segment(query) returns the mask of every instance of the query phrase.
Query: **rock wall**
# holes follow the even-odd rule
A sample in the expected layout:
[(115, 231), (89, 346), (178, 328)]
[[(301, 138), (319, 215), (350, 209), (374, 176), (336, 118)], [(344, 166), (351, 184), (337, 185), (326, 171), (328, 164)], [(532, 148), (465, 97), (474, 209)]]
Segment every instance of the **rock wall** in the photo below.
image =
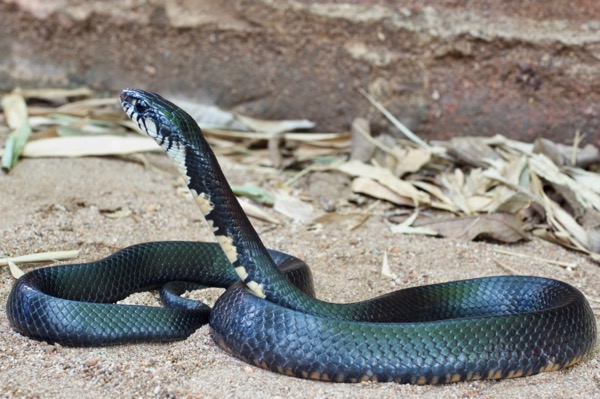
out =
[(264, 118), (309, 118), (315, 120), (319, 131), (339, 131), (347, 129), (356, 116), (368, 117), (378, 130), (394, 130), (356, 90), (364, 87), (400, 119), (424, 138), (447, 138), (458, 135), (492, 135), (497, 133), (524, 140), (544, 137), (569, 144), (578, 129), (588, 142), (600, 143), (600, 9), (595, 0), (561, 2), (533, 1), (511, 2), (452, 0), (286, 1), (104, 0), (0, 0), (0, 90), (10, 90), (13, 86), (85, 85), (112, 92), (124, 87), (139, 87), (201, 100)]

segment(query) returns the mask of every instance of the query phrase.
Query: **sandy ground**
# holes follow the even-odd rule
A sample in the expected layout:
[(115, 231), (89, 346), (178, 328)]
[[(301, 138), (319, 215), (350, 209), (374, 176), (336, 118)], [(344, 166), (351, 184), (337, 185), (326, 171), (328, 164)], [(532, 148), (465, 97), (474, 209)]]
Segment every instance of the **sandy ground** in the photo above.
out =
[[(467, 382), (441, 386), (413, 386), (390, 383), (335, 384), (301, 380), (261, 370), (237, 360), (216, 346), (206, 325), (185, 341), (169, 344), (132, 345), (107, 348), (67, 348), (30, 340), (15, 333), (8, 324), (4, 306), (14, 280), (3, 267), (0, 277), (0, 397), (76, 397), (80, 398), (115, 397), (329, 397), (360, 398), (417, 397), (451, 398), (458, 397), (493, 398), (583, 398), (600, 397), (600, 354), (597, 350), (585, 361), (567, 370), (512, 380)], [(78, 261), (95, 260), (125, 246), (144, 241), (177, 239), (190, 240), (213, 240), (190, 197), (176, 190), (181, 186), (179, 178), (163, 155), (150, 155), (148, 159), (166, 173), (144, 168), (141, 164), (117, 159), (61, 159), (23, 160), (11, 175), (0, 174), (0, 251), (7, 255), (18, 255), (41, 251), (82, 249)], [(522, 273), (562, 279), (578, 287), (590, 296), (600, 297), (600, 268), (585, 257), (539, 240), (508, 247), (486, 242), (471, 243), (417, 236), (391, 235), (381, 216), (375, 216), (351, 233), (347, 228), (348, 220), (341, 219), (315, 229), (289, 223), (274, 228), (266, 223), (254, 222), (267, 246), (304, 258), (313, 269), (318, 294), (321, 299), (342, 302), (364, 299), (399, 288), (471, 277), (507, 274), (492, 258), (497, 259)], [(250, 171), (228, 163), (223, 169), (233, 183), (256, 182), (274, 185), (285, 178), (273, 171)], [(575, 263), (577, 268), (570, 271), (549, 264), (495, 253), (496, 249), (506, 249)], [(388, 251), (391, 270), (399, 276), (395, 281), (380, 274), (383, 251)], [(131, 216), (113, 219), (102, 212), (120, 208), (131, 209)]]

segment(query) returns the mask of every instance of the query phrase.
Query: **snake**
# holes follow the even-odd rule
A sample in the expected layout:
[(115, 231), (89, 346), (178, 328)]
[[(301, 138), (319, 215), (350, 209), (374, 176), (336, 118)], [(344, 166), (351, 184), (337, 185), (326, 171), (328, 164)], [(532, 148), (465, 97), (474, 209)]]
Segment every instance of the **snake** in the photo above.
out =
[[(562, 369), (580, 362), (593, 350), (597, 337), (595, 317), (583, 293), (567, 283), (543, 277), (514, 275), (485, 277), (406, 288), (364, 301), (340, 304), (316, 299), (310, 270), (302, 259), (266, 248), (232, 192), (214, 154), (196, 121), (180, 107), (155, 93), (128, 88), (119, 95), (122, 109), (143, 132), (155, 140), (177, 167), (216, 238), (216, 242), (165, 241), (135, 244), (98, 261), (76, 265), (56, 265), (30, 271), (19, 278), (8, 296), (6, 311), (12, 328), (26, 337), (69, 346), (100, 346), (146, 342), (163, 342), (185, 339), (207, 322), (217, 346), (252, 365), (286, 375), (315, 380), (338, 382), (375, 381), (420, 384), (439, 384), (470, 380), (513, 378)], [(180, 296), (185, 290), (209, 286), (226, 288), (212, 308)], [(117, 304), (131, 293), (159, 287), (164, 307)]]

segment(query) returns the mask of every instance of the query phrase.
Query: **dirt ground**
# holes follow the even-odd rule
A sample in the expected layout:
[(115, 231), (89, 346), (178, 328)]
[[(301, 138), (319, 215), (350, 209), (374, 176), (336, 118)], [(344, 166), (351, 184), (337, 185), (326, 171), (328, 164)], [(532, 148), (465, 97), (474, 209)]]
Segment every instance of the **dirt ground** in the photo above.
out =
[[(30, 340), (14, 332), (6, 321), (5, 302), (14, 280), (3, 267), (0, 277), (0, 397), (56, 398), (61, 397), (95, 398), (102, 397), (250, 397), (387, 398), (391, 397), (476, 398), (600, 398), (600, 353), (597, 348), (591, 357), (567, 370), (511, 380), (466, 382), (440, 386), (413, 386), (388, 383), (335, 384), (301, 380), (258, 369), (232, 357), (215, 345), (206, 325), (185, 341), (168, 344), (131, 345), (108, 348), (67, 348)], [(195, 205), (182, 191), (179, 178), (164, 155), (148, 155), (151, 164), (164, 172), (122, 159), (106, 158), (23, 160), (9, 176), (0, 172), (0, 252), (13, 256), (43, 251), (81, 249), (77, 262), (94, 260), (134, 243), (156, 240), (213, 240)], [(347, 229), (347, 220), (341, 219), (310, 230), (306, 225), (284, 223), (274, 228), (269, 224), (253, 221), (267, 246), (293, 254), (306, 260), (313, 270), (318, 296), (326, 300), (344, 302), (366, 299), (398, 288), (472, 277), (507, 274), (492, 258), (522, 273), (556, 278), (569, 282), (593, 297), (600, 297), (600, 268), (584, 256), (538, 240), (509, 247), (486, 242), (463, 242), (419, 236), (392, 235), (380, 215), (375, 215), (353, 232)], [(251, 171), (227, 162), (223, 168), (232, 183), (256, 182), (270, 186), (281, 182), (286, 178), (276, 171), (257, 168)], [(495, 253), (499, 248), (575, 263), (572, 271), (545, 263)], [(382, 258), (387, 250), (392, 271), (399, 276), (394, 280), (381, 274)], [(132, 211), (128, 217), (110, 218), (106, 213), (120, 208)], [(153, 295), (139, 299), (154, 301)]]

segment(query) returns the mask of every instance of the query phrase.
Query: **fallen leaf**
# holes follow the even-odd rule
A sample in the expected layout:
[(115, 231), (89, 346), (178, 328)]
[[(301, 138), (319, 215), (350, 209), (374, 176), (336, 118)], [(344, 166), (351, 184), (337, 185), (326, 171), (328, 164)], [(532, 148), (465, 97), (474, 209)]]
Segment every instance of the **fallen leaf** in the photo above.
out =
[(434, 229), (428, 227), (414, 226), (414, 223), (420, 212), (416, 211), (408, 217), (404, 218), (399, 224), (390, 226), (391, 233), (410, 234), (434, 235), (438, 235), (438, 231)]
[(458, 208), (459, 210), (468, 215), (474, 214), (469, 205), (468, 200), (463, 191), (464, 183), (464, 173), (459, 169), (455, 169), (453, 173), (445, 173), (440, 176), (440, 182), (445, 191), (445, 193)]
[[(588, 167), (593, 164), (600, 162), (600, 150), (592, 144), (588, 144), (581, 149), (577, 149), (575, 156), (575, 166), (580, 168), (584, 168)], [(564, 146), (559, 143), (559, 148), (563, 153), (563, 155), (570, 152), (572, 155), (573, 147), (571, 146)], [(573, 165), (573, 162), (570, 163)]]
[[(427, 228), (439, 235), (445, 237), (470, 241), (479, 238), (489, 238), (504, 242), (510, 243), (529, 239), (529, 235), (524, 231), (520, 218), (516, 215), (504, 213), (498, 213), (475, 216), (457, 217), (427, 218), (423, 217), (416, 220), (411, 225), (416, 228)], [(392, 218), (392, 220), (398, 222), (398, 218)], [(407, 219), (402, 218), (403, 222)]]
[(402, 155), (399, 161), (394, 168), (395, 175), (402, 176), (407, 173), (413, 173), (419, 171), (423, 166), (427, 164), (431, 161), (432, 153), (430, 149), (424, 148), (407, 148)]
[(483, 138), (475, 137), (453, 137), (448, 143), (448, 154), (469, 165), (477, 167), (484, 168), (495, 162), (499, 162), (502, 161), (501, 157), (487, 144)]
[(542, 138), (537, 138), (534, 143), (533, 152), (537, 154), (541, 154), (550, 160), (553, 164), (561, 166), (565, 164), (565, 158), (559, 149), (557, 144), (548, 139)]
[(217, 106), (176, 98), (172, 101), (178, 106), (185, 110), (198, 124), (203, 129), (208, 128), (212, 128), (229, 130), (244, 131), (248, 130), (244, 124), (237, 120), (234, 113), (222, 109)]
[(530, 170), (546, 180), (562, 186), (566, 186), (573, 192), (574, 196), (584, 208), (594, 207), (595, 209), (600, 210), (600, 196), (589, 188), (580, 184), (575, 180), (571, 178), (565, 173), (561, 172), (559, 168), (548, 158), (542, 154), (535, 154), (529, 159)]
[(504, 187), (509, 195), (508, 198), (500, 202), (497, 207), (490, 211), (496, 212), (514, 214), (531, 205), (532, 201), (531, 197), (521, 192), (516, 193), (508, 188)]
[(242, 208), (247, 215), (251, 217), (275, 224), (280, 224), (279, 220), (278, 220), (258, 206), (247, 200), (243, 198), (239, 198), (238, 200)]
[(120, 207), (116, 209), (101, 209), (100, 212), (102, 214), (106, 217), (112, 219), (119, 219), (127, 217), (131, 215), (132, 211), (128, 208), (127, 207), (123, 208)]
[(371, 141), (373, 141), (368, 120), (364, 118), (356, 118), (352, 123), (351, 131), (352, 137), (352, 145), (351, 149), (350, 160), (355, 160), (363, 162), (367, 162), (370, 161), (375, 151), (375, 144)]
[(404, 197), (409, 198), (413, 201), (413, 206), (417, 206), (431, 203), (429, 195), (417, 189), (409, 182), (400, 179), (393, 175), (389, 169), (369, 165), (356, 161), (350, 161), (338, 166), (337, 169), (345, 173), (355, 177), (366, 177), (377, 181), (397, 194)]
[[(286, 141), (296, 141), (317, 146), (331, 146), (335, 148), (339, 147), (344, 148), (348, 146), (349, 133), (295, 133), (287, 132), (282, 134)], [(272, 136), (270, 133), (258, 132), (248, 132), (227, 130), (212, 128), (203, 128), (203, 133), (208, 136), (230, 139), (268, 140)]]
[(12, 169), (16, 164), (31, 134), (31, 128), (28, 121), (28, 113), (26, 104), (22, 94), (19, 89), (15, 89), (12, 93), (4, 96), (1, 101), (1, 105), (4, 111), (4, 116), (8, 125), (12, 130), (4, 145), (4, 151), (2, 157), (2, 168), (6, 170)]
[(239, 121), (251, 131), (268, 133), (272, 135), (274, 134), (304, 129), (310, 129), (314, 127), (314, 123), (306, 119), (298, 120), (280, 120), (278, 121), (258, 119), (235, 113), (235, 117)]
[(278, 212), (292, 219), (296, 222), (304, 224), (311, 222), (314, 218), (313, 211), (313, 207), (309, 204), (300, 200), (300, 199), (294, 197), (282, 190), (277, 190), (274, 195), (274, 204), (273, 209)]
[(8, 262), (9, 269), (13, 278), (18, 279), (26, 273), (14, 263), (12, 262)]
[(399, 195), (393, 191), (372, 179), (363, 177), (354, 178), (351, 184), (351, 187), (354, 192), (380, 199), (402, 206), (413, 206), (414, 202), (410, 199)]
[(580, 185), (588, 188), (595, 193), (600, 195), (600, 174), (592, 172), (577, 168), (569, 167), (565, 168), (565, 172)]
[[(112, 107), (117, 106), (118, 102), (117, 98), (93, 98), (89, 99), (71, 102), (63, 105), (55, 109), (53, 113), (62, 114), (68, 114), (74, 116), (83, 117), (90, 116), (91, 113), (101, 107), (111, 106)], [(111, 108), (110, 113), (114, 112)], [(120, 114), (114, 114), (119, 116)]]
[(274, 168), (279, 169), (284, 169), (284, 155), (283, 151), (284, 143), (284, 138), (282, 133), (278, 133), (269, 138), (267, 147), (269, 155), (269, 159)]
[(273, 197), (270, 193), (258, 186), (249, 184), (245, 185), (236, 185), (232, 184), (231, 187), (233, 191), (236, 196), (241, 196), (249, 198), (256, 202), (266, 205), (273, 205)]
[(430, 194), (441, 201), (441, 203), (436, 201), (431, 201), (431, 206), (440, 209), (455, 212), (459, 210), (456, 206), (448, 196), (444, 194), (442, 190), (437, 186), (433, 184), (429, 183), (425, 181), (411, 180), (411, 183), (416, 187)]
[(398, 276), (397, 275), (391, 271), (389, 264), (388, 258), (387, 251), (384, 251), (382, 263), (381, 274), (384, 277), (394, 279)]
[(118, 155), (128, 154), (137, 152), (156, 151), (161, 150), (152, 139), (148, 137), (136, 136), (114, 136), (102, 135), (100, 136), (78, 136), (60, 137), (36, 140), (28, 143), (25, 147), (22, 155), (30, 158), (47, 157), (72, 157), (95, 156)]
[(7, 258), (0, 259), (0, 265), (7, 265), (10, 261), (16, 264), (25, 263), (32, 263), (45, 262), (70, 259), (75, 258), (79, 255), (79, 250), (72, 250), (68, 251), (58, 251), (37, 253)]
[(56, 88), (27, 89), (22, 90), (24, 98), (33, 98), (45, 100), (49, 101), (58, 99), (63, 100), (69, 97), (87, 97), (93, 95), (93, 91), (86, 87), (81, 87), (72, 89)]

